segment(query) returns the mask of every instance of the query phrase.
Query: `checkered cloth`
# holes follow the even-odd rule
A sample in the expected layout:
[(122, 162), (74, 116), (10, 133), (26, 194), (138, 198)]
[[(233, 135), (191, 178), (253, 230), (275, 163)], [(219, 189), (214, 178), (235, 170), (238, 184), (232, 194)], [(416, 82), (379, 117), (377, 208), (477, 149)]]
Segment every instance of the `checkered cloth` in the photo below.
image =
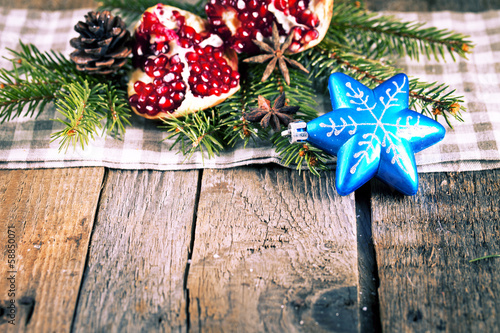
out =
[[(415, 155), (420, 172), (458, 171), (500, 168), (500, 11), (490, 11), (478, 14), (446, 12), (426, 13), (392, 13), (404, 20), (426, 22), (434, 27), (450, 29), (470, 35), (476, 46), (469, 60), (439, 62), (423, 59), (419, 62), (402, 58), (399, 64), (409, 76), (418, 77), (425, 81), (447, 83), (460, 94), (464, 95), (468, 111), (463, 116), (465, 123), (454, 122), (454, 129), (448, 129), (444, 141)], [(52, 107), (36, 119), (20, 118), (0, 125), (0, 169), (21, 168), (39, 168), (101, 166), (124, 169), (141, 169), (172, 170), (202, 168), (223, 168), (269, 162), (280, 163), (279, 157), (267, 143), (258, 142), (245, 148), (238, 146), (223, 152), (219, 157), (211, 159), (203, 158), (201, 154), (195, 154), (187, 160), (176, 148), (170, 150), (172, 142), (161, 142), (168, 134), (157, 128), (156, 123), (134, 116), (132, 120), (132, 126), (127, 128), (125, 137), (120, 141), (107, 136), (98, 137), (84, 150), (69, 150), (65, 153), (58, 153), (59, 142), (50, 142), (50, 134), (61, 128), (59, 124), (51, 120), (59, 116)], [(35, 44), (41, 50), (55, 49), (69, 55), (71, 51), (68, 41), (77, 34), (73, 30), (73, 25), (84, 17), (88, 10), (46, 12), (30, 10), (9, 10), (0, 8), (0, 56), (10, 56), (5, 48), (19, 49), (18, 41)], [(320, 111), (331, 111), (327, 97), (319, 107)], [(10, 63), (1, 58), (0, 67), (9, 67)]]

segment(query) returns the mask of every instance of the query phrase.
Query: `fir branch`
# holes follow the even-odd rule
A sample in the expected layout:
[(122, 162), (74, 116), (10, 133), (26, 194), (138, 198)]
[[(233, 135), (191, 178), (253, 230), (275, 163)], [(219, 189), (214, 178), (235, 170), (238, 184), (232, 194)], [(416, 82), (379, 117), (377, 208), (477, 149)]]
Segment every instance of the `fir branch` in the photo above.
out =
[(219, 155), (221, 150), (225, 148), (223, 137), (223, 132), (221, 128), (222, 124), (214, 108), (212, 109), (201, 111), (187, 115), (181, 118), (163, 118), (163, 126), (158, 126), (172, 133), (165, 139), (176, 139), (170, 148), (171, 149), (178, 146), (183, 155), (190, 156), (198, 150), (202, 152), (202, 160), (206, 151), (208, 158), (212, 158), (216, 155)]
[(379, 58), (389, 55), (408, 56), (418, 60), (420, 54), (424, 54), (429, 59), (432, 55), (436, 60), (445, 59), (445, 50), (455, 59), (455, 54), (466, 59), (466, 55), (473, 46), (471, 42), (466, 35), (432, 27), (425, 28), (425, 23), (403, 22), (395, 17), (371, 13), (359, 8), (354, 4), (339, 4), (334, 6), (334, 13), (327, 37), (341, 44), (350, 45), (356, 45), (359, 51), (373, 58)]
[(66, 126), (61, 130), (52, 134), (52, 141), (61, 139), (59, 151), (67, 151), (70, 145), (75, 148), (78, 144), (83, 150), (91, 138), (93, 140), (97, 130), (102, 128), (101, 120), (102, 116), (96, 110), (99, 104), (99, 99), (96, 95), (96, 91), (103, 88), (102, 85), (96, 85), (90, 88), (88, 81), (79, 82), (77, 81), (64, 85), (57, 93), (56, 110), (66, 119), (54, 119)]
[(305, 164), (311, 173), (318, 176), (321, 170), (328, 170), (327, 163), (332, 160), (332, 156), (319, 149), (314, 147), (307, 143), (295, 143), (291, 144), (287, 138), (282, 136), (278, 132), (273, 136), (272, 140), (277, 152), (280, 154), (281, 160), (284, 166), (295, 165), (297, 170), (301, 171)]
[(131, 109), (129, 105), (126, 91), (123, 89), (118, 89), (111, 83), (104, 85), (102, 92), (98, 94), (97, 111), (106, 118), (106, 122), (104, 126), (106, 133), (114, 136), (120, 139), (125, 133), (125, 125), (131, 125), (129, 119), (131, 116)]
[[(302, 62), (310, 70), (313, 81), (320, 85), (326, 90), (328, 76), (335, 72), (342, 72), (351, 76), (372, 89), (401, 71), (400, 69), (387, 64), (379, 60), (369, 59), (363, 56), (343, 50), (336, 45), (332, 46), (328, 39), (321, 43), (315, 48), (299, 55), (297, 59)], [(465, 111), (464, 107), (460, 106), (463, 102), (463, 97), (454, 95), (455, 91), (450, 89), (448, 85), (442, 84), (424, 82), (412, 77), (409, 83), (410, 91), (409, 95), (410, 99), (410, 107), (415, 107), (422, 113), (436, 119), (441, 115), (450, 127), (453, 127), (449, 119), (450, 116), (459, 121), (463, 121), (460, 110)]]
[(63, 85), (74, 80), (78, 77), (78, 73), (73, 63), (59, 53), (53, 51), (44, 53), (40, 51), (33, 45), (20, 43), (21, 51), (17, 51), (9, 49), (11, 56), (12, 69), (0, 69), (0, 122), (8, 121), (23, 114), (23, 110), (25, 110), (24, 116), (37, 116), (44, 111), (48, 104), (54, 100), (56, 92), (60, 90)]
[(52, 83), (42, 82), (35, 80), (27, 81), (20, 78), (17, 73), (12, 73), (4, 69), (0, 69), (0, 80), (4, 81), (0, 85), (0, 123), (11, 120), (22, 115), (24, 110), (24, 116), (38, 116), (55, 97), (54, 93), (60, 89), (60, 84), (57, 82)]
[[(142, 0), (138, 1), (120, 0), (100, 0), (101, 4), (98, 10), (105, 10), (116, 11), (126, 23), (130, 26), (139, 19), (145, 10), (160, 3), (160, 1), (156, 0)], [(172, 0), (165, 0), (161, 2), (161, 4), (173, 6), (196, 14), (202, 17), (206, 17), (204, 9), (204, 4), (207, 0), (198, 0), (197, 4), (193, 4)]]

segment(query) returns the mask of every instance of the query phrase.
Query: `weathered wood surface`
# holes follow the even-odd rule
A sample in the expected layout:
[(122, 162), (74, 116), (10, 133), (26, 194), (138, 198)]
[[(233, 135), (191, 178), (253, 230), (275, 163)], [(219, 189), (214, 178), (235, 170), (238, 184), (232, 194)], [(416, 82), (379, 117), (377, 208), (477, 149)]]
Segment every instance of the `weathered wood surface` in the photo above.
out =
[[(332, 175), (325, 175), (320, 179), (280, 168), (255, 167), (203, 172), (203, 181), (199, 183), (198, 172), (108, 171), (84, 274), (84, 265), (103, 173), (102, 168), (0, 172), (0, 225), (16, 224), (19, 237), (18, 260), (24, 276), (18, 275), (18, 324), (13, 331), (60, 332), (115, 331), (243, 331), (334, 331), (341, 324), (345, 332), (358, 324), (343, 319), (359, 316), (361, 331), (366, 332), (380, 321), (385, 331), (499, 332), (499, 262), (497, 258), (469, 264), (471, 258), (499, 253), (499, 195), (500, 171), (420, 175), (421, 185), (417, 197), (402, 197), (373, 181), (373, 195), (365, 188), (353, 197), (339, 198), (333, 189)], [(369, 9), (415, 11), (445, 10), (474, 11), (500, 8), (500, 0), (366, 0)], [(0, 0), (0, 7), (51, 9), (98, 7), (94, 0)], [(345, 245), (344, 254), (354, 250), (350, 263), (359, 267), (359, 280), (356, 280), (356, 268), (339, 259), (347, 258), (335, 250)], [(3, 313), (0, 320), (5, 320), (6, 297), (0, 284)], [(357, 219), (357, 252), (353, 219), (354, 205)], [(377, 261), (370, 256), (373, 251), (370, 241), (373, 232)], [(0, 244), (6, 244), (8, 233), (1, 231)], [(5, 265), (0, 267), (1, 281), (6, 275)], [(378, 302), (376, 283), (380, 283), (380, 308)], [(340, 221), (345, 228), (333, 229)], [(357, 297), (351, 292), (357, 284)], [(74, 224), (86, 218), (84, 225)], [(2, 266), (8, 252), (3, 252)]]
[(191, 330), (195, 332), (358, 332), (357, 277), (356, 222), (354, 196), (341, 197), (334, 191), (334, 175), (330, 173), (318, 178), (307, 173), (300, 175), (295, 171), (281, 168), (257, 167), (228, 170), (204, 170), (196, 227), (193, 255), (188, 278), (190, 321)]
[[(69, 332), (76, 304), (85, 262), (99, 194), (104, 172), (104, 168), (81, 168), (79, 169), (61, 169), (0, 171), (0, 224), (2, 228), (0, 235), (0, 242), (2, 249), (0, 256), (0, 302), (0, 332)], [(14, 267), (8, 266), (8, 258), (7, 244), (16, 244)], [(14, 325), (9, 324), (10, 304), (11, 299), (15, 300), (16, 309)], [(8, 230), (15, 230), (15, 243), (9, 242)], [(6, 280), (13, 276), (14, 280)]]
[(500, 254), (500, 170), (477, 172), (426, 174), (420, 176), (420, 189), (415, 197), (406, 197), (393, 193), (380, 183), (374, 183), (372, 204), (373, 226), (373, 235), (378, 263), (381, 322), (385, 332), (498, 332), (500, 328), (500, 263), (498, 258), (469, 263), (471, 259), (493, 254)]
[(199, 171), (177, 172), (133, 171), (109, 170), (101, 197), (78, 307), (73, 327), (75, 332), (165, 332), (186, 330), (185, 276), (191, 243), (191, 230), (195, 213), (198, 190), (198, 179)]

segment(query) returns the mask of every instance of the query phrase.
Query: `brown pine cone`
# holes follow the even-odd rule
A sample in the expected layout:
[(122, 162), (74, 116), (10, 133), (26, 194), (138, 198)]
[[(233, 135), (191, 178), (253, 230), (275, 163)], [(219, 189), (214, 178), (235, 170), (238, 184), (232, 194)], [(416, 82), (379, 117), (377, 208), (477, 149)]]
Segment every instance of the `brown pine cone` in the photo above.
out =
[(124, 23), (120, 17), (115, 17), (107, 10), (102, 12), (89, 12), (85, 17), (86, 21), (77, 23), (74, 28), (81, 36), (71, 39), (70, 45), (77, 49), (70, 56), (71, 60), (76, 63), (77, 69), (81, 71), (85, 71), (92, 74), (108, 74), (116, 72), (119, 69), (127, 62), (127, 58), (131, 53), (131, 36)]

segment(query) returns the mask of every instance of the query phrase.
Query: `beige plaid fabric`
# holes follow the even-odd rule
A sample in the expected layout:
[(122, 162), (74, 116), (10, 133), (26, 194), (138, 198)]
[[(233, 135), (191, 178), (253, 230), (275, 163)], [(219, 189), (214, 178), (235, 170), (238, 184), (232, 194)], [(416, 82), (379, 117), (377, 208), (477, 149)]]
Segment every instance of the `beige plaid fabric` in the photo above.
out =
[[(465, 123), (454, 122), (454, 129), (448, 129), (444, 141), (417, 154), (416, 159), (420, 172), (459, 171), (500, 168), (500, 11), (490, 11), (476, 14), (447, 12), (425, 13), (392, 13), (404, 20), (418, 20), (440, 28), (447, 28), (470, 35), (476, 46), (469, 60), (438, 62), (421, 58), (420, 62), (401, 58), (400, 64), (408, 75), (427, 81), (435, 81), (447, 83), (460, 94), (464, 95), (468, 112), (464, 114)], [(155, 123), (134, 116), (123, 140), (118, 140), (105, 136), (96, 138), (85, 150), (70, 150), (66, 153), (58, 153), (58, 142), (50, 143), (50, 134), (56, 131), (60, 125), (52, 121), (58, 115), (52, 108), (36, 119), (24, 118), (0, 124), (0, 169), (21, 168), (41, 168), (95, 166), (125, 169), (175, 170), (201, 168), (225, 168), (258, 163), (280, 163), (279, 157), (268, 144), (257, 142), (245, 148), (239, 146), (225, 151), (218, 158), (208, 159), (196, 153), (188, 160), (174, 149), (170, 150), (172, 142), (161, 142), (167, 134), (158, 129)], [(88, 10), (79, 10), (48, 12), (29, 10), (9, 10), (0, 8), (0, 57), (8, 56), (7, 48), (18, 49), (18, 40), (34, 44), (43, 51), (52, 49), (60, 51), (67, 55), (72, 51), (68, 41), (77, 34), (73, 30), (73, 25), (84, 17)], [(327, 97), (322, 99), (318, 111), (323, 112), (332, 110)], [(5, 59), (0, 59), (0, 67), (7, 67), (11, 64)]]

